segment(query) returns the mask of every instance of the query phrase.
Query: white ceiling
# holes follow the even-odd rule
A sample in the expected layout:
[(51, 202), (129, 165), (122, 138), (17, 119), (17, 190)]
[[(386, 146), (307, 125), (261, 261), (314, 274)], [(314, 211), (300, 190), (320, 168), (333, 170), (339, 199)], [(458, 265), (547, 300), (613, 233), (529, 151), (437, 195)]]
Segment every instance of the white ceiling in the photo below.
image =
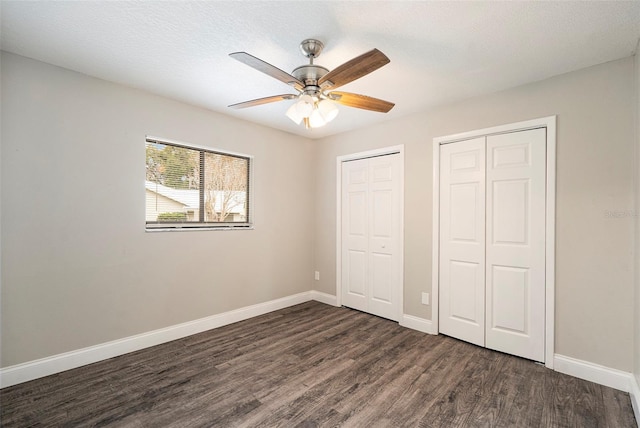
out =
[[(640, 1), (588, 2), (452, 2), (388, 1), (359, 2), (317, 1), (120, 1), (1, 1), (1, 49), (134, 87), (313, 139), (361, 127), (439, 105), (524, 84), (585, 67), (632, 55), (640, 34)], [(245, 51), (288, 72), (308, 61), (300, 53), (298, 45), (305, 38), (318, 38), (326, 48), (316, 63), (331, 69), (375, 47), (392, 59), (388, 65), (340, 89), (396, 102), (395, 108), (387, 114), (342, 107), (339, 116), (327, 126), (310, 131), (291, 122), (284, 114), (292, 100), (240, 110), (228, 109), (229, 104), (277, 94), (295, 93), (290, 87), (227, 56), (230, 52)]]

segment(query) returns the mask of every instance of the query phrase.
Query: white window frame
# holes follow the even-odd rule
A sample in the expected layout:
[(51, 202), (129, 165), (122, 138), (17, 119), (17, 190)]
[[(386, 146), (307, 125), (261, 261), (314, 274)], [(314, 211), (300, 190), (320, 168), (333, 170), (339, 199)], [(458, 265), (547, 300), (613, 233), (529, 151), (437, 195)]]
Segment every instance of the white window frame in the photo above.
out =
[(190, 149), (231, 156), (244, 158), (248, 159), (248, 174), (249, 174), (247, 195), (248, 201), (247, 209), (248, 213), (246, 222), (230, 222), (214, 224), (212, 223), (198, 223), (194, 222), (187, 225), (181, 223), (173, 225), (169, 223), (159, 224), (150, 224), (145, 221), (145, 232), (173, 232), (196, 231), (205, 231), (214, 230), (218, 231), (241, 230), (254, 230), (254, 172), (255, 168), (254, 163), (254, 157), (250, 155), (212, 147), (202, 146), (171, 139), (146, 135), (145, 140), (145, 145), (149, 142), (165, 143), (169, 145), (179, 146)]

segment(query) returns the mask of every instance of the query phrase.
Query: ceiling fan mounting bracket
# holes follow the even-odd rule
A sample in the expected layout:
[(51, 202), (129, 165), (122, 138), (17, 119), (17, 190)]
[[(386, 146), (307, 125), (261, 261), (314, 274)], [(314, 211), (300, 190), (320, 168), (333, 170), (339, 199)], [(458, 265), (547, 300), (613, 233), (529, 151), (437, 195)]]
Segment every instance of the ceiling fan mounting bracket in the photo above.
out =
[(300, 44), (300, 49), (303, 55), (308, 58), (312, 61), (320, 55), (325, 45), (321, 41), (314, 39), (304, 39)]

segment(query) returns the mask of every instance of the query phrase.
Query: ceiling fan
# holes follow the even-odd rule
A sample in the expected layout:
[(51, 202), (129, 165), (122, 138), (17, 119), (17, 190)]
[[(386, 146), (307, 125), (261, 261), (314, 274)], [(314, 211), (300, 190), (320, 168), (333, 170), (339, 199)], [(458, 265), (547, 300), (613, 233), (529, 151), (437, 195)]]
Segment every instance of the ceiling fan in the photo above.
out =
[(335, 103), (347, 106), (373, 111), (386, 113), (394, 107), (394, 103), (363, 95), (333, 90), (374, 71), (390, 62), (389, 58), (376, 48), (359, 56), (330, 71), (325, 67), (314, 64), (314, 59), (318, 57), (324, 48), (323, 43), (315, 39), (307, 39), (301, 42), (300, 47), (303, 55), (309, 59), (309, 64), (297, 67), (290, 74), (264, 61), (245, 52), (230, 53), (231, 57), (293, 87), (299, 93), (277, 95), (252, 100), (230, 105), (229, 108), (240, 109), (280, 101), (298, 99), (288, 110), (286, 115), (297, 124), (303, 123), (307, 129), (322, 126), (335, 118), (338, 113), (338, 109)]

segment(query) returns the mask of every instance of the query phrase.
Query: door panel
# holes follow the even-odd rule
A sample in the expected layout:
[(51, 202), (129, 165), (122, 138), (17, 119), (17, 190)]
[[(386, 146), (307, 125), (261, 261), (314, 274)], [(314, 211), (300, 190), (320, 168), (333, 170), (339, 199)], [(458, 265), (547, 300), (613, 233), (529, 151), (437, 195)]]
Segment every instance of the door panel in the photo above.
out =
[(376, 190), (371, 193), (373, 207), (371, 212), (372, 218), (372, 224), (371, 233), (373, 237), (380, 238), (391, 238), (393, 234), (393, 196), (391, 190)]
[(441, 146), (440, 205), (440, 259), (439, 328), (442, 333), (482, 346), (485, 342), (485, 304), (484, 300), (485, 272), (485, 137)]
[(486, 283), (486, 347), (538, 361), (544, 361), (545, 301), (545, 273), (546, 129), (536, 129), (487, 137), (487, 202), (487, 212)]
[(529, 304), (528, 299), (529, 294), (528, 285), (529, 269), (500, 266), (492, 266), (493, 272), (493, 309), (492, 313), (494, 314), (492, 328), (496, 330), (519, 333), (525, 335), (529, 333), (528, 322), (528, 308)]
[(361, 191), (357, 189), (349, 192), (348, 196), (349, 228), (349, 237), (365, 237), (366, 233), (367, 200), (365, 191)]
[(451, 318), (459, 321), (463, 321), (478, 326), (485, 323), (478, 315), (478, 305), (476, 304), (480, 287), (479, 281), (483, 283), (484, 279), (480, 275), (482, 268), (481, 264), (452, 260), (450, 264), (450, 278), (451, 290), (449, 302), (450, 306), (449, 310)]
[(366, 251), (348, 250), (348, 280), (346, 284), (347, 295), (352, 299), (365, 298), (366, 296), (365, 289), (366, 291)]
[[(449, 189), (450, 191), (450, 206), (449, 210), (450, 214), (450, 240), (455, 241), (478, 242), (479, 239), (476, 219), (477, 215), (476, 208), (480, 204), (478, 200), (482, 191), (479, 187), (479, 183), (468, 183), (452, 184)], [(470, 205), (473, 209), (469, 209)]]
[(492, 210), (493, 214), (492, 235), (492, 241), (494, 245), (528, 245), (529, 218), (530, 212), (528, 205), (529, 203), (529, 179), (519, 179), (517, 180), (496, 180), (492, 182), (493, 187)]
[(393, 291), (389, 286), (393, 280), (390, 275), (393, 270), (393, 256), (386, 254), (373, 253), (371, 257), (373, 262), (371, 267), (372, 269), (372, 298), (383, 303), (393, 303)]
[(399, 244), (401, 231), (400, 206), (400, 154), (394, 154), (379, 157), (343, 162), (342, 167), (342, 301), (343, 305), (397, 321), (399, 316), (399, 303), (402, 284), (402, 264)]

